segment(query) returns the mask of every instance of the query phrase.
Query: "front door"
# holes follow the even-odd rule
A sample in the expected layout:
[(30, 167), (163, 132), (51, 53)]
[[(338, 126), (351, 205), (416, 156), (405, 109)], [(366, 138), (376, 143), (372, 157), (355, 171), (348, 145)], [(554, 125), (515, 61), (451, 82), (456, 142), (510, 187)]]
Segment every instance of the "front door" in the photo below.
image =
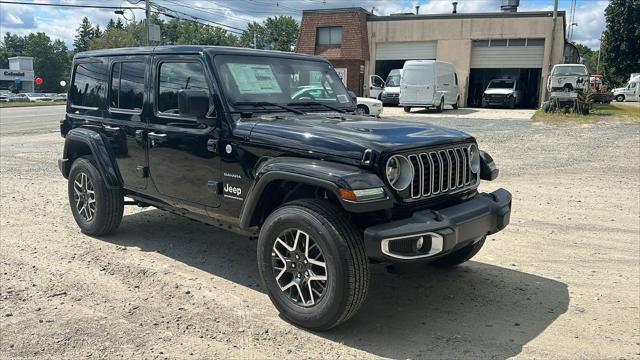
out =
[(150, 56), (138, 56), (134, 57), (124, 57), (111, 61), (109, 69), (109, 99), (106, 116), (103, 121), (103, 133), (108, 140), (117, 162), (119, 170), (123, 180), (125, 188), (141, 190), (147, 188), (147, 178), (148, 174), (146, 152), (146, 142), (144, 136), (147, 127), (146, 118), (149, 114), (149, 109), (144, 109), (145, 97), (146, 66)]
[(384, 81), (380, 76), (376, 75), (371, 75), (369, 79), (369, 85), (370, 83), (369, 92), (369, 97), (372, 98), (379, 99), (385, 85)]
[(154, 113), (151, 117), (147, 136), (149, 145), (149, 168), (152, 181), (159, 196), (175, 206), (206, 215), (206, 208), (219, 206), (220, 159), (214, 148), (218, 132), (214, 126), (205, 125), (193, 118), (181, 115), (178, 110), (178, 92), (183, 89), (200, 90), (207, 92), (211, 98), (212, 90), (210, 76), (202, 59), (198, 55), (177, 57), (167, 56), (155, 56), (153, 60), (154, 98)]

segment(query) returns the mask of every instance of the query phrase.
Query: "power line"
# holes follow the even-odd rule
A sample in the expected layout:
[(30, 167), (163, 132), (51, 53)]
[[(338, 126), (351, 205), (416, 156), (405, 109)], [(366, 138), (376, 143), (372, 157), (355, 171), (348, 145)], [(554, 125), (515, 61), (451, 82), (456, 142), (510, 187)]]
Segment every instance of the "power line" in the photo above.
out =
[(122, 9), (141, 10), (145, 9), (141, 7), (126, 7), (114, 6), (92, 5), (88, 5), (66, 4), (42, 3), (21, 2), (0, 0), (0, 3), (5, 4), (31, 5), (36, 6), (45, 6), (60, 7), (83, 8), (107, 9)]
[[(157, 10), (155, 11), (165, 16), (177, 18), (183, 20), (190, 20), (178, 17), (171, 14), (167, 14), (166, 12), (171, 12), (183, 15), (197, 21), (198, 20), (216, 25), (223, 30), (241, 35), (243, 34), (245, 30), (240, 28), (235, 27), (221, 23), (202, 18), (189, 14), (179, 11), (168, 8), (157, 4), (152, 4)], [(208, 25), (207, 23), (202, 25)], [(227, 28), (221, 28), (225, 26)]]

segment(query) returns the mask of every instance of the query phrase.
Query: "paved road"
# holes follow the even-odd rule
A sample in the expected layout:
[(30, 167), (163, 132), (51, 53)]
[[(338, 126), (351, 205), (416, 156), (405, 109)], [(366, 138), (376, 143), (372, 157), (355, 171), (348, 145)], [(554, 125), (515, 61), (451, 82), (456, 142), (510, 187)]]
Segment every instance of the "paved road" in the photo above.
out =
[(16, 135), (26, 133), (41, 133), (54, 132), (59, 130), (59, 121), (64, 118), (65, 110), (65, 105), (54, 105), (50, 106), (19, 107), (13, 108), (0, 108), (0, 135)]

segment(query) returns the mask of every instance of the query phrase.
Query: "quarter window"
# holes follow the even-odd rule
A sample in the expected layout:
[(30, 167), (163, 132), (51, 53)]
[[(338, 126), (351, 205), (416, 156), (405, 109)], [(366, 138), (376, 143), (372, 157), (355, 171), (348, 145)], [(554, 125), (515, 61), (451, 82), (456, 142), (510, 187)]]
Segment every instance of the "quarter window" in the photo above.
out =
[(107, 64), (100, 62), (89, 62), (87, 63), (80, 63), (76, 65), (74, 79), (69, 91), (69, 99), (71, 104), (77, 106), (93, 108), (100, 108), (104, 102), (106, 97), (107, 71)]
[(145, 63), (141, 62), (122, 62), (113, 64), (111, 79), (111, 85), (110, 106), (114, 108), (141, 111), (143, 105), (144, 89)]
[(317, 29), (317, 45), (323, 45), (340, 46), (342, 38), (342, 27), (321, 27)]
[(165, 62), (160, 64), (159, 73), (159, 80), (157, 102), (159, 112), (178, 115), (178, 92), (184, 89), (201, 90), (209, 94), (209, 90), (203, 66), (200, 62)]

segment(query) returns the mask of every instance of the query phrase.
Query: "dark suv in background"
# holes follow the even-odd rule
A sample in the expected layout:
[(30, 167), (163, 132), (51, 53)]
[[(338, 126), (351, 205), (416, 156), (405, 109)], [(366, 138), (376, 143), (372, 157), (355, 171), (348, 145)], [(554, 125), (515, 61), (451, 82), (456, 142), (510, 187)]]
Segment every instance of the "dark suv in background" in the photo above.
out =
[[(119, 49), (86, 52), (75, 55), (65, 118), (60, 125), (66, 143), (58, 166), (68, 180), (68, 195), (72, 214), (83, 233), (96, 236), (115, 232), (122, 219), (125, 196), (133, 200), (125, 204), (152, 206), (245, 235), (257, 238), (258, 267), (264, 288), (279, 311), (290, 321), (312, 329), (329, 329), (355, 315), (367, 296), (370, 262), (426, 261), (441, 266), (455, 266), (473, 257), (484, 244), (486, 236), (502, 229), (509, 223), (511, 194), (502, 188), (492, 193), (478, 193), (479, 180), (495, 180), (498, 172), (489, 154), (479, 150), (474, 138), (462, 132), (423, 123), (379, 119), (354, 114), (355, 105), (332, 66), (320, 57), (245, 49), (190, 46)], [(301, 90), (312, 86), (326, 89), (317, 97)]]

